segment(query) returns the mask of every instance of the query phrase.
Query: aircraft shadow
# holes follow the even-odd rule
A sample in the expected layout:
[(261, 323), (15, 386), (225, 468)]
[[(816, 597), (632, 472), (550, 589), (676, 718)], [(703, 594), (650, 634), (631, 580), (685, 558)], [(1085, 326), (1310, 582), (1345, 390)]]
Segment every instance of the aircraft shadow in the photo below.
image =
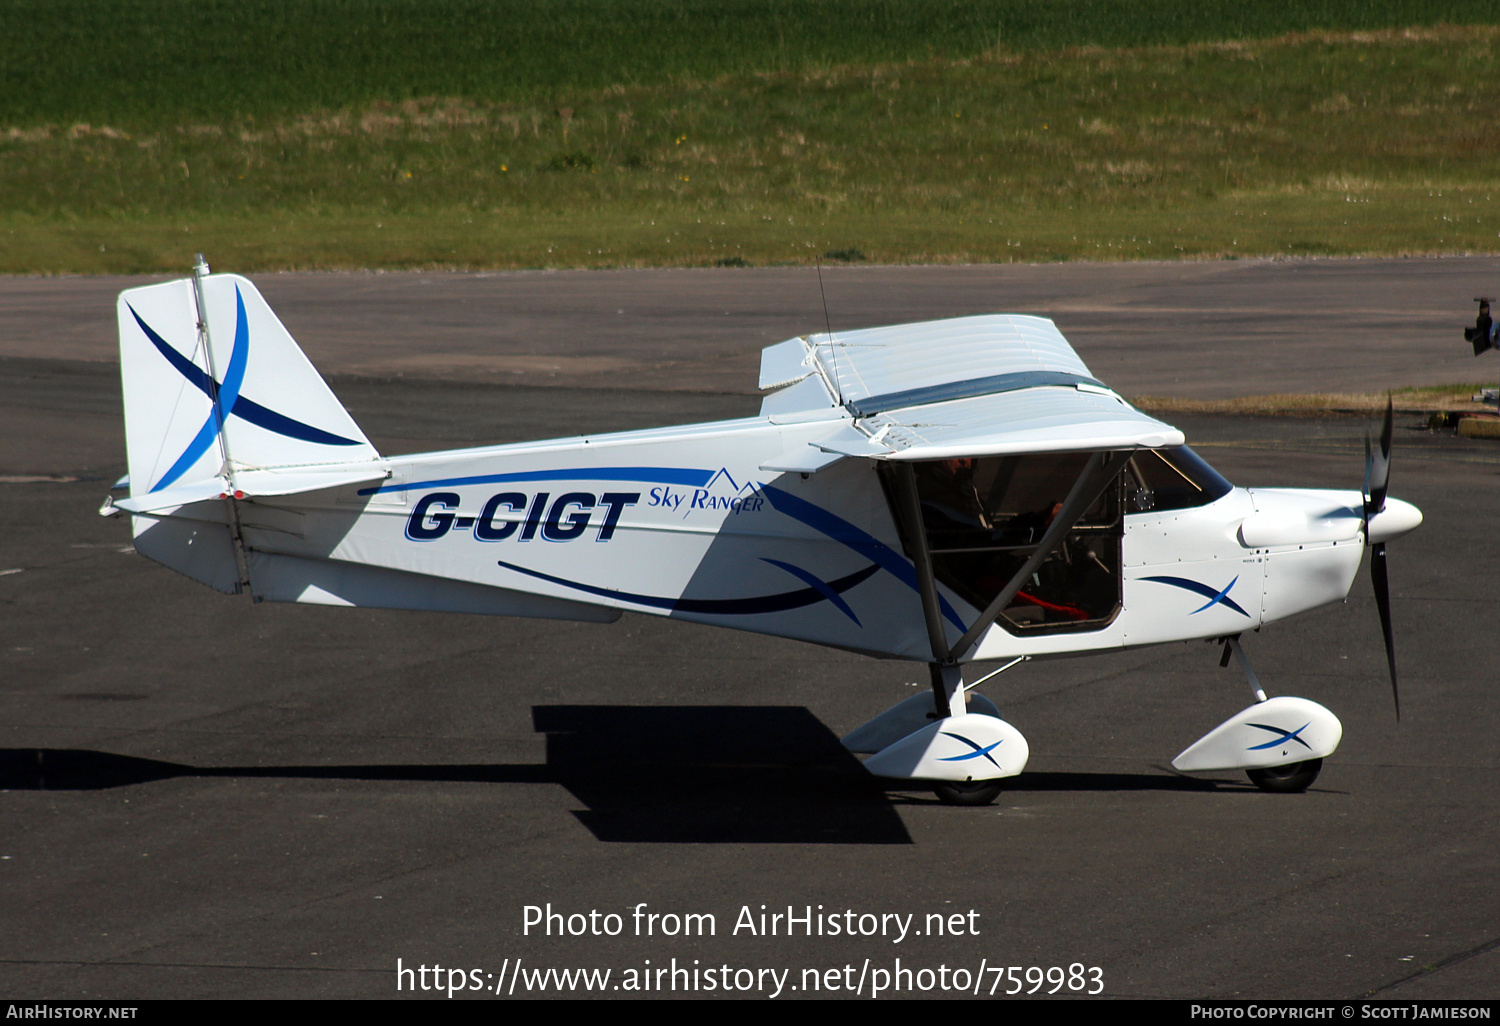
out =
[[(534, 706), (534, 728), (547, 736), (545, 764), (469, 764), (305, 765), (203, 767), (89, 750), (61, 749), (0, 749), (0, 790), (102, 790), (177, 778), (273, 778), (562, 785), (588, 808), (573, 813), (598, 840), (611, 842), (912, 844), (897, 808), (937, 801), (915, 784), (871, 778), (831, 732), (804, 707), (744, 707)], [(1029, 772), (1010, 782), (1001, 796), (1023, 792), (1175, 791), (1255, 790), (1228, 782), (1166, 774)]]
[(588, 808), (573, 814), (602, 842), (909, 844), (911, 839), (883, 788), (807, 709), (800, 707), (716, 707), (542, 706), (532, 709), (535, 728), (546, 735), (546, 764), (307, 765), (202, 767), (88, 750), (52, 749), (0, 749), (0, 790), (99, 790), (177, 778), (273, 778), (502, 783), (553, 783), (565, 787)]
[(589, 808), (574, 815), (600, 840), (615, 841), (908, 844), (912, 839), (877, 781), (871, 778), (828, 728), (803, 707), (704, 707), (550, 706), (533, 708), (535, 729), (547, 735), (547, 763), (558, 780)]

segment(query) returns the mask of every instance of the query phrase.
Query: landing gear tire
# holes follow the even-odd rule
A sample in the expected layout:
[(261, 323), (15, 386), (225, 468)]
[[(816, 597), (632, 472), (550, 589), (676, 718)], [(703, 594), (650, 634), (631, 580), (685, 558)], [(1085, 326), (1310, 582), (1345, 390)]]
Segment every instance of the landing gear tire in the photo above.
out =
[(946, 782), (935, 784), (933, 790), (937, 797), (945, 804), (972, 806), (988, 805), (993, 802), (1002, 789), (1002, 782), (995, 780), (986, 781)]
[(1318, 758), (1297, 763), (1272, 768), (1246, 770), (1250, 781), (1263, 791), (1274, 793), (1300, 793), (1305, 791), (1316, 779), (1321, 769), (1322, 759)]

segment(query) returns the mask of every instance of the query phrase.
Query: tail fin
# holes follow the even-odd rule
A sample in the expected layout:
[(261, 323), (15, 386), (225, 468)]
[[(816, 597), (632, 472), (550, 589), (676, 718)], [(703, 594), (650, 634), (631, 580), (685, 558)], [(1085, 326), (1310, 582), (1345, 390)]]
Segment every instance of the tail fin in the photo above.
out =
[(208, 275), (202, 265), (199, 277), (128, 290), (119, 295), (118, 310), (131, 498), (117, 504), (130, 512), (145, 512), (226, 494), (279, 495), (380, 478), (388, 474), (377, 453), (253, 285), (242, 277), (228, 274)]

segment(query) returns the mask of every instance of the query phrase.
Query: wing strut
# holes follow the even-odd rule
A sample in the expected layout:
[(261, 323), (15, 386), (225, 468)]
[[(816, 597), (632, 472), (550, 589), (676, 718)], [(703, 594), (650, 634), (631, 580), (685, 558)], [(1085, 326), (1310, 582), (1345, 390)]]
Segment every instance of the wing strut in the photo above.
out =
[(904, 461), (897, 464), (895, 477), (901, 504), (901, 515), (897, 520), (897, 525), (914, 563), (929, 640), (935, 661), (941, 664), (955, 661), (949, 649), (943, 625), (939, 598), (912, 464)]
[(1009, 604), (1026, 581), (1053, 552), (1134, 455), (1132, 450), (1092, 453), (1032, 555), (955, 644), (949, 646), (941, 617), (939, 596), (924, 527), (913, 467), (907, 461), (898, 463), (895, 476), (901, 515), (896, 518), (898, 530), (914, 562), (926, 625), (933, 654), (932, 673), (936, 715), (941, 718), (951, 715), (948, 695), (958, 682), (957, 663), (967, 654)]

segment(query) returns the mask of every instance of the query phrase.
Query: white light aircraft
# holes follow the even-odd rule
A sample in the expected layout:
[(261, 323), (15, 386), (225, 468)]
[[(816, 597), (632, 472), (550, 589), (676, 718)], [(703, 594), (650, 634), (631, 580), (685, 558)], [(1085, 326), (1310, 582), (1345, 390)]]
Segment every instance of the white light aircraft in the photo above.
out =
[(1112, 650), (1195, 639), (1219, 640), (1244, 672), (1257, 699), (1176, 757), (1179, 771), (1245, 770), (1266, 791), (1304, 791), (1342, 738), (1341, 722), (1320, 704), (1298, 697), (1266, 697), (1238, 640), (1244, 632), (1346, 597), (1367, 546), (1396, 691), (1384, 544), (1421, 524), (1416, 507), (1387, 497), (1391, 412), (1361, 492), (1233, 487), (1185, 445), (1182, 432), (1137, 410), (1094, 377), (1049, 319), (993, 314), (795, 338), (763, 350), (757, 418), (406, 456), (378, 454), (248, 279), (209, 272), (201, 257), (192, 278), (123, 291), (118, 304), (128, 457), (128, 497), (107, 500), (101, 513), (130, 516), (137, 551), (219, 591), (274, 601), (464, 612), (609, 622), (627, 610), (792, 638), (930, 666), (931, 691), (903, 700), (843, 739), (876, 776), (921, 782), (950, 803), (985, 804), (1028, 762), (1027, 740), (964, 680), (967, 663)]

